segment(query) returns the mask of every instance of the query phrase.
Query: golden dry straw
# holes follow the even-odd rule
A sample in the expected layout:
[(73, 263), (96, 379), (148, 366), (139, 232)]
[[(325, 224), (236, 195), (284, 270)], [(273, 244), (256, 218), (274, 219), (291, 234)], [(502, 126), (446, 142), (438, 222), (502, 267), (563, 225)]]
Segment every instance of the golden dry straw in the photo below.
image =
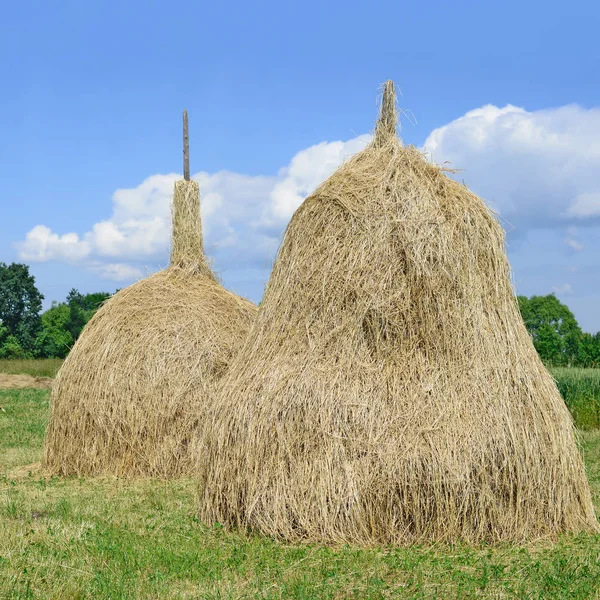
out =
[(396, 114), (392, 83), (387, 83), (373, 143), (349, 160), (310, 196), (295, 213), (287, 229), (259, 311), (246, 342), (224, 378), (199, 450), (199, 517), (205, 522), (256, 531), (290, 541), (373, 545), (462, 540), (474, 543), (525, 540), (567, 531), (597, 531), (598, 527), (572, 421), (553, 381), (539, 359), (520, 316), (511, 280), (502, 227), (481, 199), (426, 160), (416, 148), (402, 145), (395, 132)]
[(172, 224), (173, 232), (170, 265), (185, 268), (191, 267), (193, 269), (196, 265), (204, 263), (204, 255), (199, 196), (199, 183), (192, 181), (179, 180), (175, 183), (174, 200), (172, 204)]
[(51, 414), (45, 448), (45, 465), (52, 472), (64, 475), (110, 474), (122, 476), (147, 476), (170, 477), (190, 473), (192, 468), (191, 445), (203, 413), (213, 400), (215, 385), (227, 370), (234, 354), (243, 342), (256, 312), (256, 306), (221, 287), (205, 259), (202, 248), (198, 182), (177, 181), (173, 203), (173, 248), (170, 267), (119, 292), (105, 303), (85, 328), (59, 372), (52, 391)]

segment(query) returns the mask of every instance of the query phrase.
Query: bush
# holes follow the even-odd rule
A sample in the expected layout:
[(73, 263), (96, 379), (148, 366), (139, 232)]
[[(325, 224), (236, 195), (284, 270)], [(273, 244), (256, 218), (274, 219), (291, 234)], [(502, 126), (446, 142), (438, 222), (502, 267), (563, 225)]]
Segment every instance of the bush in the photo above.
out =
[(14, 335), (10, 335), (5, 338), (4, 342), (0, 346), (0, 359), (18, 359), (29, 358), (29, 354), (23, 349), (19, 343), (18, 339)]
[(70, 308), (64, 303), (53, 304), (53, 306), (42, 314), (42, 329), (36, 341), (36, 349), (38, 357), (52, 357), (65, 358), (74, 342), (74, 338), (70, 332), (68, 327), (70, 320)]

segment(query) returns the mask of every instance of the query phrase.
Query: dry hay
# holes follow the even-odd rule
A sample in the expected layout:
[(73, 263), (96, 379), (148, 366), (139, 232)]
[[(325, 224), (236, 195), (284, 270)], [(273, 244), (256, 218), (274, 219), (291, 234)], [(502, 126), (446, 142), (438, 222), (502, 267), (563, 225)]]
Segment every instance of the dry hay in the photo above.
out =
[(200, 453), (199, 517), (205, 522), (250, 529), (287, 540), (370, 545), (462, 540), (474, 543), (529, 539), (565, 531), (597, 530), (589, 487), (575, 440), (573, 423), (553, 381), (538, 357), (518, 311), (506, 255), (503, 229), (482, 200), (426, 160), (416, 148), (402, 145), (395, 133), (396, 113), (392, 82), (385, 89), (382, 114), (372, 144), (344, 164), (301, 205), (288, 226), (254, 326), (222, 384)]
[(64, 475), (103, 474), (168, 477), (189, 473), (191, 468), (190, 445), (203, 410), (212, 400), (215, 384), (225, 373), (234, 353), (245, 338), (256, 312), (255, 305), (222, 288), (205, 260), (202, 247), (198, 183), (180, 181), (175, 184), (173, 208), (173, 247), (170, 267), (119, 292), (103, 305), (86, 327), (58, 373), (52, 395), (51, 415), (45, 450), (45, 465), (50, 471)]
[(36, 377), (26, 374), (10, 374), (0, 373), (0, 389), (23, 389), (32, 388), (51, 389), (54, 379), (46, 377)]

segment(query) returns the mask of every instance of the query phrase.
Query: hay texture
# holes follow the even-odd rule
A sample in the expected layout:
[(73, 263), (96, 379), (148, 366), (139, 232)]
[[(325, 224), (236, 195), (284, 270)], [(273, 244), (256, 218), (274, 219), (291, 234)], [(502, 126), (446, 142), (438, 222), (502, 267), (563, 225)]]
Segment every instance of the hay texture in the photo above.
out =
[(250, 529), (290, 541), (371, 545), (460, 540), (477, 543), (529, 539), (565, 531), (597, 530), (588, 482), (576, 443), (572, 421), (552, 379), (540, 361), (518, 311), (505, 250), (503, 229), (483, 201), (397, 138), (394, 86), (388, 81), (374, 138), (367, 148), (349, 160), (299, 207), (287, 228), (258, 315), (245, 344), (224, 379), (201, 454), (199, 517), (205, 522)]
[(215, 384), (227, 370), (234, 352), (241, 346), (256, 312), (255, 305), (223, 289), (205, 260), (202, 245), (198, 182), (178, 181), (175, 185), (173, 205), (173, 241), (170, 267), (119, 292), (106, 302), (87, 325), (58, 373), (52, 393), (51, 414), (45, 449), (45, 466), (52, 472), (64, 475), (104, 474), (169, 477), (189, 473), (192, 465), (190, 447), (202, 414), (213, 398)]

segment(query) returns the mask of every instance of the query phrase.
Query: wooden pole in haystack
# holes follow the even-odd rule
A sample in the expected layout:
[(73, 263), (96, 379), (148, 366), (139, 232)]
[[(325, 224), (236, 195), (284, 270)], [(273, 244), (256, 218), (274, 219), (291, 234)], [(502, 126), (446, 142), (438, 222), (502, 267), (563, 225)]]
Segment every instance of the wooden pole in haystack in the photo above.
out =
[(189, 146), (188, 123), (188, 114), (186, 109), (184, 109), (183, 114), (183, 151), (184, 159), (183, 172), (185, 181), (190, 181), (189, 154)]
[(170, 267), (119, 291), (102, 306), (86, 326), (61, 368), (52, 390), (52, 407), (45, 448), (45, 469), (54, 474), (68, 475), (155, 476), (162, 478), (188, 476), (196, 471), (196, 447), (203, 445), (197, 438), (201, 420), (209, 415), (218, 380), (222, 377), (236, 351), (241, 347), (256, 313), (256, 306), (222, 288), (204, 257), (202, 242), (199, 183), (190, 178), (189, 157), (188, 114), (183, 112), (183, 142), (184, 176), (175, 180), (172, 204), (172, 247)]
[(396, 96), (394, 82), (388, 79), (383, 86), (383, 92), (379, 119), (376, 125), (374, 137), (374, 146), (381, 147), (390, 141), (396, 141), (396, 128), (398, 120), (396, 106)]
[(200, 195), (198, 182), (190, 180), (188, 115), (187, 110), (183, 110), (183, 180), (175, 182), (172, 209), (172, 240), (171, 265), (189, 268), (196, 268), (205, 264), (204, 258), (200, 206)]

